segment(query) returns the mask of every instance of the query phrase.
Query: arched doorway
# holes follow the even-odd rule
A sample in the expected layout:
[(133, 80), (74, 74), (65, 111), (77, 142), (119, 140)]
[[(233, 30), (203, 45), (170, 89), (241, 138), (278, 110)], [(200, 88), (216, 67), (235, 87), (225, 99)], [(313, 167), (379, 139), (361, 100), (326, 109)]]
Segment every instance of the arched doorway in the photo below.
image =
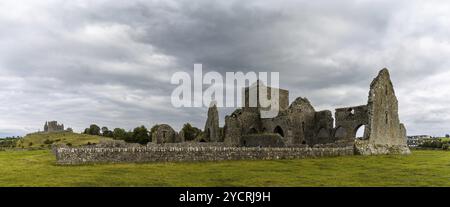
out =
[(279, 134), (281, 137), (284, 137), (284, 133), (281, 127), (280, 126), (276, 126), (278, 127), (275, 127), (274, 132), (275, 133)]

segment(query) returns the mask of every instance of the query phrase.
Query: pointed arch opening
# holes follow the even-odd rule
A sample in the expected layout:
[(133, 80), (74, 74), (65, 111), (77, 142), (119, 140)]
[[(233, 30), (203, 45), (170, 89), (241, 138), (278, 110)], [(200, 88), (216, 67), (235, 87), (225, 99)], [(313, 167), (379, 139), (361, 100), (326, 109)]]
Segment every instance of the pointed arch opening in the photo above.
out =
[(365, 131), (366, 127), (365, 125), (362, 125), (358, 126), (355, 130), (355, 136), (353, 136), (357, 139), (363, 139), (367, 138), (365, 136)]

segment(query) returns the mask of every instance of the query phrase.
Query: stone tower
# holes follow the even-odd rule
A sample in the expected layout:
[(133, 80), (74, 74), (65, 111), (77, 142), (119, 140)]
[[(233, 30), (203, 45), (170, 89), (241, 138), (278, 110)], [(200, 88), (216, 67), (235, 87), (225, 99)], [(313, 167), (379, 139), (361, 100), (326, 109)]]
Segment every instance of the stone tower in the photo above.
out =
[(204, 133), (204, 140), (210, 142), (215, 142), (222, 141), (220, 137), (219, 128), (219, 117), (217, 107), (215, 102), (212, 102), (208, 110), (208, 116), (205, 124)]

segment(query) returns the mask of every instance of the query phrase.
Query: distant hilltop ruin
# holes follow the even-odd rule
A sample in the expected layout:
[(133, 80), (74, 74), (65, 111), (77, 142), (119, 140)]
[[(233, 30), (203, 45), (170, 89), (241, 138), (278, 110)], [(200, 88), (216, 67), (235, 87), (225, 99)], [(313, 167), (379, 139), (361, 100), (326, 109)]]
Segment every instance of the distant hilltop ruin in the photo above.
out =
[(56, 121), (46, 121), (44, 127), (44, 132), (57, 132), (72, 131), (72, 129), (70, 128), (65, 129), (64, 126), (64, 124), (58, 124), (58, 122)]

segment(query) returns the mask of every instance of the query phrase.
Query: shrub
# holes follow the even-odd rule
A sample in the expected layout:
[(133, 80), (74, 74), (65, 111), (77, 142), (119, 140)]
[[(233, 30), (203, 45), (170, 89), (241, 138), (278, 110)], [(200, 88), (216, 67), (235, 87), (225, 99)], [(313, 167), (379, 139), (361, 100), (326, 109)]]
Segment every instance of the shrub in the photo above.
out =
[(54, 142), (48, 139), (47, 138), (44, 142), (44, 144), (49, 145), (53, 143)]

